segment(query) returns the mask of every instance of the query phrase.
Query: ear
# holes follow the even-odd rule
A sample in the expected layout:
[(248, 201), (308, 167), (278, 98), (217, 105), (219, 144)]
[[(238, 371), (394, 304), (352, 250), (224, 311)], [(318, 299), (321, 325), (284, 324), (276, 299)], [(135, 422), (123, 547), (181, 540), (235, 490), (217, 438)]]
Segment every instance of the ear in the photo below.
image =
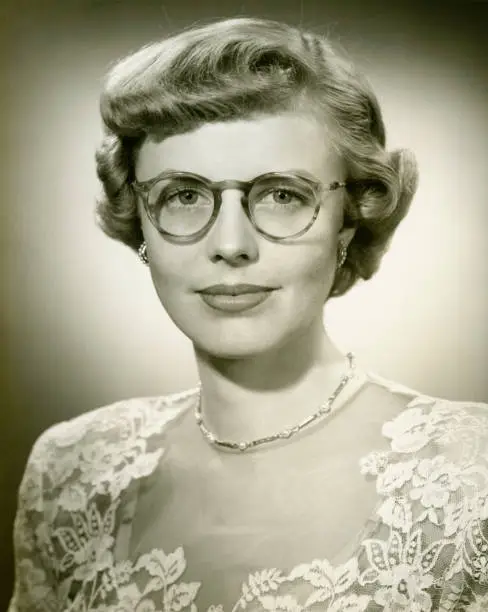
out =
[(338, 240), (342, 242), (346, 247), (349, 246), (349, 245), (353, 238), (355, 234), (357, 228), (355, 227), (343, 227), (339, 233), (338, 236)]

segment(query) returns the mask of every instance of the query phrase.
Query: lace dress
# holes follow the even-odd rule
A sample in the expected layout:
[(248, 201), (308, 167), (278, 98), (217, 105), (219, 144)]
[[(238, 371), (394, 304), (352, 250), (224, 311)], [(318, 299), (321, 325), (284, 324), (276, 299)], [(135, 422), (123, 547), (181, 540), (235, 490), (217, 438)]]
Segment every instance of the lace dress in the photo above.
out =
[[(402, 409), (378, 426), (383, 442), (346, 467), (347, 458), (334, 462), (333, 456), (310, 476), (290, 468), (276, 471), (276, 486), (259, 488), (259, 474), (266, 470), (265, 460), (247, 453), (222, 453), (204, 443), (192, 419), (197, 389), (165, 397), (124, 400), (51, 427), (35, 442), (21, 484), (15, 525), (16, 583), (8, 612), (226, 612), (267, 610), (277, 612), (470, 611), (488, 611), (488, 408), (487, 404), (449, 401), (421, 394), (368, 373), (358, 373), (355, 394), (366, 385), (375, 385), (402, 401)], [(322, 508), (306, 501), (306, 515), (298, 513), (302, 497), (325, 491), (331, 473), (348, 469), (357, 474), (357, 484), (342, 487), (346, 495), (362, 496), (361, 480), (371, 489), (374, 505), (359, 532), (347, 534), (345, 543), (329, 555), (321, 539), (340, 527), (341, 520), (320, 524)], [(279, 445), (266, 455), (279, 458)], [(191, 430), (196, 438), (185, 438)], [(290, 440), (282, 448), (292, 448)]]

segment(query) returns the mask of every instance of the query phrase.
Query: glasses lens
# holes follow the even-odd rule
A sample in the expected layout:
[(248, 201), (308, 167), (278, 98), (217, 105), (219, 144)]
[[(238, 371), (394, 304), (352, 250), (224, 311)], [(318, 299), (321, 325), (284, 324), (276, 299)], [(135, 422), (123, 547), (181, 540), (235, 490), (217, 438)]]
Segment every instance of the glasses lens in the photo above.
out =
[(149, 213), (154, 224), (162, 230), (178, 236), (189, 236), (199, 231), (209, 222), (212, 215), (214, 204), (212, 192), (206, 185), (196, 178), (186, 176), (184, 177), (171, 177), (163, 178), (153, 185), (148, 194), (148, 203)]
[[(317, 199), (316, 186), (300, 176), (270, 175), (257, 180), (252, 186), (248, 194), (249, 209), (253, 220), (258, 229), (274, 237), (283, 238), (295, 235), (305, 229), (313, 221)], [(154, 225), (165, 232), (181, 237), (190, 236), (202, 230), (211, 220), (214, 209), (214, 197), (211, 189), (201, 180), (193, 176), (183, 175), (163, 177), (150, 188), (148, 195), (148, 211)]]
[(265, 177), (254, 184), (249, 194), (249, 203), (252, 216), (257, 226), (263, 231), (275, 237), (285, 237), (294, 235), (305, 229), (313, 221), (317, 200), (317, 192), (313, 185), (306, 180), (299, 177), (272, 176)]

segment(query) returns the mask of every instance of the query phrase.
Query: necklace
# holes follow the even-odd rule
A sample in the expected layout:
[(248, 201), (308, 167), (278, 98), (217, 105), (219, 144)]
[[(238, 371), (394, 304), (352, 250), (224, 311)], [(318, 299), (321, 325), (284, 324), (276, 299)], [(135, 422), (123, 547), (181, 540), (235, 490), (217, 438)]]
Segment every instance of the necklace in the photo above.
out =
[(331, 414), (333, 403), (349, 381), (353, 376), (355, 364), (354, 356), (351, 352), (347, 354), (349, 365), (347, 373), (342, 376), (338, 385), (331, 395), (327, 398), (315, 413), (306, 418), (294, 427), (283, 430), (276, 434), (248, 441), (241, 442), (220, 440), (207, 428), (204, 422), (201, 407), (201, 382), (198, 387), (198, 399), (195, 411), (195, 415), (196, 421), (202, 433), (209, 443), (218, 447), (244, 452), (251, 448), (276, 441), (282, 439), (287, 439), (293, 436), (317, 420)]

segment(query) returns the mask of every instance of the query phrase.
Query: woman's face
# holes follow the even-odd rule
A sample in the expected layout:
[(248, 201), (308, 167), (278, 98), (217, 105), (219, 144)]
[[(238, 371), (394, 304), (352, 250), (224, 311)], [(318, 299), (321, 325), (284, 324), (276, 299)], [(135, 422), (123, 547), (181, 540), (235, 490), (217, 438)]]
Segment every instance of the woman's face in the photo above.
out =
[[(282, 243), (273, 242), (259, 234), (248, 219), (241, 205), (242, 191), (227, 189), (222, 192), (222, 206), (215, 223), (201, 240), (187, 244), (175, 244), (161, 236), (148, 218), (141, 204), (140, 211), (152, 278), (160, 301), (175, 324), (199, 349), (216, 357), (231, 358), (245, 357), (284, 347), (291, 338), (304, 333), (322, 319), (324, 305), (334, 280), (338, 238), (342, 237), (347, 242), (352, 237), (351, 230), (344, 230), (341, 236), (343, 189), (327, 194), (315, 223), (304, 235)], [(136, 166), (137, 181), (145, 181), (169, 169), (199, 174), (213, 181), (232, 179), (247, 181), (267, 172), (297, 170), (311, 174), (325, 184), (345, 179), (343, 164), (333, 149), (324, 127), (304, 115), (285, 114), (258, 119), (206, 124), (192, 132), (173, 136), (159, 142), (149, 139), (142, 145)], [(254, 306), (245, 297), (231, 298), (207, 297), (200, 291), (216, 284), (234, 285), (242, 283), (274, 288), (262, 294), (266, 299)]]

